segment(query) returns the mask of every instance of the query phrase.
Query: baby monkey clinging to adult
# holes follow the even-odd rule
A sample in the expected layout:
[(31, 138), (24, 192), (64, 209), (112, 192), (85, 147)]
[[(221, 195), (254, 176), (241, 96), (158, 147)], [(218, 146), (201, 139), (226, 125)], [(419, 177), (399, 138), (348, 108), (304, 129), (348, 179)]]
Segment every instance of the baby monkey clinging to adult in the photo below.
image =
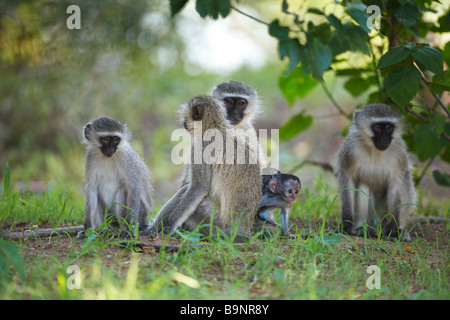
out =
[(289, 232), (289, 214), (291, 206), (295, 201), (301, 189), (301, 181), (297, 176), (290, 174), (282, 174), (279, 170), (277, 172), (271, 175), (269, 174), (263, 175), (263, 183), (262, 190), (263, 194), (258, 207), (257, 217), (262, 220), (267, 222), (274, 226), (279, 227), (279, 226), (273, 219), (273, 211), (280, 207), (281, 211), (281, 227), (284, 236), (292, 237)]

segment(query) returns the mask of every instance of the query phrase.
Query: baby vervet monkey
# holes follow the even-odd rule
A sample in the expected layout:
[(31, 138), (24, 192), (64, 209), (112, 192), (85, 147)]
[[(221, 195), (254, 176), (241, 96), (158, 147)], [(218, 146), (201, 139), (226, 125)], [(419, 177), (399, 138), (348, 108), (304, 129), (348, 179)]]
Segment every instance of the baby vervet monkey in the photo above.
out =
[[(280, 207), (281, 211), (281, 226), (283, 235), (290, 238), (294, 237), (289, 232), (289, 214), (292, 204), (296, 201), (301, 189), (301, 181), (297, 176), (290, 174), (283, 174), (278, 170), (270, 168), (263, 169), (262, 183), (262, 195), (258, 207), (257, 217), (263, 222), (267, 222), (276, 227), (280, 227), (273, 219), (273, 212)], [(258, 223), (254, 227), (254, 231), (259, 231), (260, 227)]]
[(335, 171), (339, 181), (342, 210), (342, 221), (343, 231), (352, 234), (361, 235), (363, 231), (363, 225), (366, 224), (373, 228), (377, 225), (382, 225), (382, 236), (407, 240), (411, 240), (406, 228), (407, 219), (414, 209), (417, 201), (416, 191), (413, 184), (407, 150), (406, 146), (401, 136), (403, 126), (400, 114), (393, 108), (384, 104), (370, 104), (355, 112), (354, 119), (348, 135), (342, 143), (337, 155), (337, 163)]
[[(84, 128), (83, 132), (87, 148), (85, 162), (86, 198), (85, 221), (84, 225), (85, 229), (92, 228), (96, 230), (102, 226), (105, 216), (112, 217), (119, 226), (122, 236), (133, 234), (133, 227), (139, 224), (139, 230), (145, 234), (149, 232), (151, 224), (147, 219), (147, 214), (151, 211), (153, 204), (152, 196), (153, 188), (149, 170), (137, 153), (130, 145), (131, 134), (125, 124), (115, 119), (108, 117), (102, 117), (90, 121)], [(79, 236), (83, 237), (85, 232), (80, 232)]]
[[(188, 103), (181, 105), (179, 109), (180, 121), (193, 138), (191, 145), (191, 153), (192, 161), (186, 168), (187, 172), (182, 187), (163, 207), (158, 214), (155, 223), (157, 231), (171, 232), (182, 226), (190, 228), (196, 227), (201, 223), (210, 223), (229, 234), (234, 227), (238, 227), (240, 233), (248, 235), (255, 218), (255, 214), (261, 195), (261, 183), (260, 166), (255, 153), (257, 152), (233, 127), (227, 118), (225, 109), (221, 106), (219, 101), (210, 96), (200, 95), (191, 99)], [(205, 152), (210, 146), (210, 142), (202, 139), (208, 130), (215, 132), (225, 140), (223, 146), (222, 161), (213, 162), (205, 161)], [(196, 148), (201, 149), (203, 157), (199, 163), (195, 161)], [(235, 150), (244, 150), (244, 163), (238, 163), (238, 154)], [(250, 163), (249, 158), (253, 154), (256, 161)], [(233, 158), (224, 157), (233, 153)], [(201, 142), (196, 142), (199, 136)]]

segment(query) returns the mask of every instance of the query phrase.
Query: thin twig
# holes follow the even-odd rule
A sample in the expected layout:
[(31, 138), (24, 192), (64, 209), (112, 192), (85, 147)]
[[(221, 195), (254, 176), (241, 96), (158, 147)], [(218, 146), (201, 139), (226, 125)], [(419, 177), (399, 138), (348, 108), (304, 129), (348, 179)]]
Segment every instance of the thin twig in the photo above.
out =
[[(431, 93), (436, 100), (442, 108), (447, 115), (448, 118), (450, 118), (450, 112), (438, 95), (434, 93), (430, 90)], [(414, 66), (418, 69), (421, 75), (421, 79), (425, 82), (426, 85), (429, 82), (425, 77), (423, 73), (420, 68), (419, 68), (415, 62), (413, 62)], [(428, 86), (427, 87), (428, 89)]]
[(339, 112), (342, 115), (348, 118), (349, 116), (350, 115), (346, 113), (334, 98), (327, 88), (324, 82), (325, 81), (320, 81), (321, 84), (323, 89), (328, 97), (335, 107)]
[(290, 173), (294, 173), (305, 165), (307, 165), (307, 164), (321, 167), (322, 169), (326, 171), (333, 172), (333, 167), (329, 163), (311, 160), (304, 160), (289, 171)]
[(415, 186), (417, 187), (420, 183), (424, 176), (427, 171), (436, 157), (436, 156), (430, 159), (429, 160), (425, 166), (420, 176), (415, 179)]
[(269, 26), (270, 24), (264, 21), (250, 15), (244, 12), (232, 5), (231, 4), (231, 8), (236, 11), (243, 15), (244, 15), (258, 22), (266, 25)]
[[(406, 107), (405, 110), (409, 113), (415, 116), (421, 120), (426, 123), (428, 123), (428, 119), (425, 117), (419, 114), (410, 108), (408, 107)], [(443, 138), (447, 140), (448, 141), (450, 141), (450, 137), (447, 133), (443, 131), (441, 134)]]

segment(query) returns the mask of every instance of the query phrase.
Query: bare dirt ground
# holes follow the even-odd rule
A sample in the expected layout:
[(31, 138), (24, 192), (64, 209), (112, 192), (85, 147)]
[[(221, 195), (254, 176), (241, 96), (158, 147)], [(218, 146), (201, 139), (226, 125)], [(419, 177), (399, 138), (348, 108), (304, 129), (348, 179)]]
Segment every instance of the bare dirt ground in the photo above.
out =
[[(444, 219), (425, 219), (416, 221), (410, 225), (410, 231), (412, 242), (405, 244), (404, 250), (412, 254), (418, 252), (423, 248), (428, 248), (431, 264), (440, 264), (450, 249), (450, 237), (448, 225), (448, 221)], [(84, 242), (76, 238), (75, 234), (63, 234), (45, 238), (30, 237), (15, 241), (22, 244), (22, 252), (29, 257), (43, 256), (44, 257), (54, 255), (59, 260), (63, 260), (67, 253), (74, 250), (67, 249), (76, 249), (76, 251), (81, 252)], [(175, 252), (180, 248), (180, 244), (194, 248), (209, 245), (208, 243), (191, 243), (187, 244), (185, 241), (167, 236), (149, 237), (140, 236), (139, 239), (139, 244), (133, 246), (132, 251), (148, 254), (157, 255), (160, 250), (164, 250), (167, 252)], [(297, 218), (291, 219), (293, 226), (291, 230), (296, 228), (304, 230), (301, 238), (306, 239), (310, 231), (317, 232), (322, 227), (323, 221), (319, 219), (308, 224)], [(115, 258), (124, 257), (129, 255), (131, 251), (124, 248), (119, 245), (113, 246), (105, 246), (101, 248), (101, 255), (107, 257), (112, 264)], [(345, 247), (349, 250), (356, 250), (354, 246), (359, 246), (363, 244), (364, 238), (353, 237), (342, 237), (340, 242), (333, 245)], [(25, 230), (29, 230), (32, 226), (25, 224), (17, 224), (13, 230), (8, 229), (9, 232), (22, 232)], [(391, 241), (383, 241), (384, 245), (379, 247), (380, 254), (389, 249)], [(332, 228), (336, 225), (336, 221), (326, 221), (325, 228)], [(280, 244), (287, 243), (292, 240), (280, 238)], [(50, 225), (44, 224), (38, 227), (40, 229), (53, 227)], [(111, 241), (118, 241), (112, 238)], [(377, 241), (374, 237), (373, 241)]]

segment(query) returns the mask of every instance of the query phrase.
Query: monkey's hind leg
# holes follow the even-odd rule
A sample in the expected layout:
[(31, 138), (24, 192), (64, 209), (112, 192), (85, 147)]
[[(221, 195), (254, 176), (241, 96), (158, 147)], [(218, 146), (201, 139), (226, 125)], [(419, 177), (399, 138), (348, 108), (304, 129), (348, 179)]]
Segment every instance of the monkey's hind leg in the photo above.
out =
[(279, 227), (279, 226), (275, 221), (271, 219), (270, 214), (277, 208), (269, 207), (265, 207), (267, 208), (263, 208), (262, 210), (258, 212), (258, 217), (265, 221), (269, 222), (270, 224), (274, 226)]

